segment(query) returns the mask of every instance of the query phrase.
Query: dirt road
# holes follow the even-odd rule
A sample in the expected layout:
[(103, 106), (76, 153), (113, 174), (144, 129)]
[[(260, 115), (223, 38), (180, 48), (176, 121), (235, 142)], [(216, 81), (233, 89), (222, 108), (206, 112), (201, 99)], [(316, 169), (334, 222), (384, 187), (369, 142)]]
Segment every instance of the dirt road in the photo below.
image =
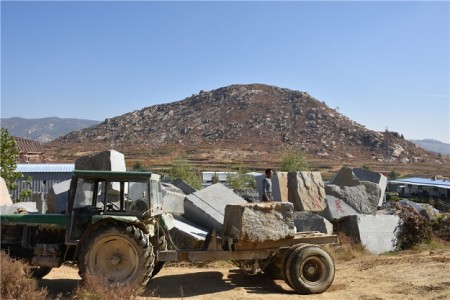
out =
[[(336, 262), (336, 274), (334, 282), (324, 294), (303, 296), (295, 294), (282, 280), (274, 280), (264, 275), (247, 276), (240, 269), (225, 263), (216, 263), (211, 266), (202, 268), (192, 267), (166, 267), (154, 278), (149, 282), (141, 299), (154, 299), (158, 298), (179, 299), (308, 299), (365, 299), (450, 299), (450, 248), (444, 250), (405, 252), (393, 255), (371, 256), (365, 256), (345, 262), (340, 261)], [(58, 293), (70, 299), (70, 293), (80, 281), (76, 268), (68, 267), (56, 268), (39, 282), (40, 286), (46, 286), (50, 293), (50, 297), (55, 298)]]

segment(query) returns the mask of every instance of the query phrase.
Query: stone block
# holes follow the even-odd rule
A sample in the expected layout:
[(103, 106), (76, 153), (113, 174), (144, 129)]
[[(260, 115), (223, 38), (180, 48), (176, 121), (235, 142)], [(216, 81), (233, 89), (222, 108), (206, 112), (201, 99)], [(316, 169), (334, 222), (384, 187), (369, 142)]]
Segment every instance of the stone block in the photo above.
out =
[(377, 209), (380, 196), (380, 189), (378, 185), (374, 183), (366, 181), (360, 181), (359, 185), (349, 186), (327, 185), (325, 188), (326, 194), (333, 196), (344, 201), (356, 211), (356, 212), (366, 214), (374, 213)]
[(0, 177), (0, 205), (12, 205), (13, 203), (11, 198), (5, 181), (4, 178)]
[(86, 156), (78, 158), (75, 162), (75, 170), (95, 170), (118, 171), (126, 171), (125, 159), (123, 154), (115, 150), (107, 150), (94, 155)]
[(397, 245), (397, 235), (400, 224), (400, 218), (396, 215), (384, 215), (379, 214), (375, 215), (362, 215), (348, 216), (341, 219), (335, 227), (338, 231), (342, 232), (351, 237), (356, 242), (360, 242), (370, 252), (374, 254), (378, 254), (395, 250)]
[(321, 216), (315, 213), (307, 211), (294, 211), (293, 214), (293, 218), (296, 229), (297, 232), (301, 232), (316, 231), (327, 234), (333, 234), (333, 226), (328, 220)]
[(216, 183), (208, 187), (186, 196), (184, 203), (184, 214), (183, 216), (194, 223), (209, 229), (215, 229), (217, 233), (221, 233), (224, 217), (226, 204), (244, 204), (248, 202), (237, 195), (232, 190), (220, 183)]
[(208, 233), (207, 229), (203, 228), (181, 216), (174, 216), (174, 220), (172, 221), (173, 227), (170, 231), (171, 237), (178, 249), (198, 249), (203, 247), (206, 237)]
[(293, 207), (292, 203), (273, 202), (271, 203), (252, 203), (236, 205), (227, 205), (225, 211), (225, 216), (223, 228), (223, 235), (241, 242), (254, 242), (275, 241), (292, 237), (294, 236), (296, 231), (293, 219)]
[(309, 211), (322, 212), (326, 207), (326, 196), (324, 188), (324, 184), (320, 172), (288, 172), (289, 202), (294, 203), (294, 211)]
[(174, 186), (182, 190), (183, 193), (187, 195), (191, 194), (197, 191), (195, 189), (183, 180), (181, 179), (175, 179), (172, 183)]
[(379, 208), (383, 204), (385, 196), (385, 193), (388, 181), (387, 177), (380, 173), (371, 171), (366, 169), (359, 168), (355, 168), (354, 167), (353, 172), (359, 180), (364, 181), (368, 181), (372, 182), (376, 184), (380, 187), (380, 196), (378, 204)]
[(32, 202), (35, 202), (39, 213), (44, 214), (46, 213), (47, 209), (47, 201), (43, 192), (35, 192), (37, 193), (32, 193), (31, 198)]
[(338, 220), (346, 216), (355, 215), (359, 214), (352, 207), (347, 204), (342, 200), (334, 196), (328, 195), (326, 195), (326, 200), (327, 204), (326, 208), (323, 213), (323, 215), (328, 221), (333, 222)]
[(170, 191), (166, 191), (164, 196), (162, 200), (163, 211), (167, 213), (170, 213), (180, 215), (184, 214), (184, 200), (186, 196), (184, 193), (179, 193)]
[(428, 220), (430, 219), (430, 215), (429, 215), (427, 210), (425, 210), (422, 206), (417, 203), (416, 202), (405, 199), (403, 199), (398, 202), (398, 203), (403, 206), (407, 206), (412, 208), (419, 214)]
[(280, 196), (276, 199), (278, 199), (282, 202), (288, 202), (289, 200), (288, 176), (288, 172), (277, 172), (273, 175), (276, 179), (277, 184), (276, 185), (279, 191)]
[(47, 213), (62, 213), (66, 211), (66, 207), (68, 202), (68, 194), (70, 187), (71, 180), (67, 180), (55, 184), (51, 187), (47, 196)]
[(17, 202), (19, 203), (14, 203), (11, 205), (6, 205), (0, 206), (0, 214), (6, 214), (27, 213), (37, 213), (38, 211), (37, 207), (35, 202)]
[(233, 191), (240, 197), (249, 202), (256, 203), (260, 202), (261, 197), (256, 189), (234, 189)]

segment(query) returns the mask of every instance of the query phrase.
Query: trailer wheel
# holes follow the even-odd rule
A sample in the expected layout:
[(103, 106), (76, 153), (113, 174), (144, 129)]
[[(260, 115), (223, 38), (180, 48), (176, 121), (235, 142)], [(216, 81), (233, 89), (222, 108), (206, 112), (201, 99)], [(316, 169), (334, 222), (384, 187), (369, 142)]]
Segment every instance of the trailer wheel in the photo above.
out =
[(333, 281), (335, 273), (334, 263), (330, 255), (323, 249), (317, 246), (311, 245), (305, 245), (302, 247), (298, 247), (291, 252), (286, 262), (286, 275), (292, 288), (298, 293), (309, 294), (322, 293), (330, 286)]
[(41, 279), (52, 271), (52, 267), (35, 266), (31, 266), (31, 276), (36, 279)]
[(92, 231), (84, 240), (80, 248), (79, 263), (78, 262), (81, 277), (85, 279), (87, 274), (92, 274), (98, 276), (107, 280), (108, 284), (116, 284), (123, 285), (127, 284), (138, 285), (145, 285), (148, 281), (153, 270), (154, 264), (154, 255), (152, 246), (147, 237), (140, 229), (132, 225), (116, 224), (106, 224), (100, 226)]
[(295, 289), (294, 288), (287, 274), (287, 261), (293, 252), (295, 250), (300, 247), (304, 247), (309, 245), (306, 244), (297, 244), (290, 247), (290, 248), (286, 250), (280, 264), (281, 268), (281, 273), (283, 278), (288, 285), (293, 289)]

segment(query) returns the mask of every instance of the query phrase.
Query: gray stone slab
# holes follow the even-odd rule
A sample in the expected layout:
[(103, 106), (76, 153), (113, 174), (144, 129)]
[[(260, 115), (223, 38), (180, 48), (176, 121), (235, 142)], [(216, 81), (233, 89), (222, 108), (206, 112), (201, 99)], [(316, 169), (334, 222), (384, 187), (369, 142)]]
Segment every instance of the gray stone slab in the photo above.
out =
[(326, 198), (327, 206), (323, 213), (323, 215), (328, 221), (332, 222), (336, 221), (344, 217), (352, 215), (357, 215), (358, 213), (352, 207), (347, 204), (343, 200), (331, 195), (326, 195)]
[(178, 249), (195, 249), (202, 248), (205, 240), (208, 233), (207, 229), (203, 228), (181, 216), (174, 216), (173, 224), (173, 228), (170, 230), (170, 234), (173, 241)]
[(162, 200), (163, 204), (163, 211), (167, 213), (170, 213), (180, 215), (184, 214), (184, 202), (186, 195), (183, 193), (179, 193), (170, 191), (166, 191), (164, 196)]
[(293, 204), (284, 202), (273, 202), (269, 203), (253, 203), (233, 205), (227, 205), (225, 211), (225, 216), (223, 228), (223, 236), (229, 237), (240, 242), (254, 242), (275, 241), (288, 238), (294, 236), (296, 232), (293, 219)]
[(55, 184), (51, 187), (47, 196), (47, 213), (60, 213), (65, 212), (68, 200), (68, 193), (70, 186), (71, 180), (67, 180)]
[(172, 183), (174, 186), (182, 190), (182, 192), (188, 195), (192, 193), (196, 192), (196, 189), (195, 189), (183, 180), (181, 179), (175, 179)]
[(45, 194), (42, 192), (35, 192), (37, 193), (32, 193), (31, 198), (32, 202), (35, 202), (39, 213), (45, 214), (47, 210), (47, 199), (45, 198)]
[(327, 234), (333, 234), (333, 225), (328, 220), (321, 216), (313, 212), (305, 211), (295, 211), (293, 214), (293, 218), (296, 229), (297, 232), (301, 232), (316, 231)]
[(215, 229), (217, 233), (221, 233), (224, 217), (226, 204), (246, 204), (247, 201), (235, 194), (232, 190), (220, 183), (218, 183), (186, 196), (184, 203), (184, 217), (193, 222), (208, 229)]
[(327, 195), (335, 196), (335, 197), (344, 201), (359, 213), (367, 214), (374, 213), (377, 209), (380, 196), (380, 189), (378, 185), (374, 183), (366, 181), (360, 181), (358, 185), (350, 186), (326, 185), (325, 190)]
[(380, 196), (378, 204), (379, 208), (383, 204), (385, 196), (385, 193), (388, 181), (387, 177), (380, 173), (371, 171), (366, 169), (359, 168), (355, 168), (354, 167), (353, 172), (359, 180), (364, 181), (369, 181), (377, 184), (380, 188)]
[(8, 189), (5, 181), (4, 178), (0, 177), (0, 205), (12, 205), (13, 203)]
[(400, 218), (396, 215), (358, 215), (358, 224), (361, 242), (370, 253), (379, 254), (395, 250), (397, 243), (397, 232), (400, 222)]
[(240, 197), (251, 203), (256, 203), (260, 202), (260, 196), (257, 190), (255, 189), (234, 189), (233, 191)]
[(322, 212), (326, 207), (326, 195), (322, 178), (320, 172), (289, 172), (288, 175), (289, 197), (289, 202), (294, 203), (294, 211), (309, 211)]
[(18, 203), (14, 203), (11, 205), (6, 205), (0, 206), (0, 214), (6, 214), (27, 213), (37, 213), (38, 211), (37, 207), (35, 202), (16, 202)]
[(124, 154), (119, 152), (115, 150), (107, 150), (94, 155), (86, 156), (78, 158), (75, 162), (75, 170), (96, 170), (119, 171), (126, 171), (126, 168)]
[(398, 202), (398, 203), (403, 206), (407, 206), (412, 208), (418, 213), (422, 216), (429, 220), (430, 219), (430, 215), (428, 213), (422, 206), (417, 203), (416, 202), (405, 199), (403, 199)]
[(386, 215), (379, 214), (375, 215), (359, 215), (349, 216), (342, 218), (336, 223), (335, 228), (338, 232), (342, 232), (346, 235), (350, 237), (356, 242), (360, 242), (370, 252), (374, 254), (378, 254), (395, 250), (397, 245), (397, 234), (399, 231), (400, 218), (396, 215)]

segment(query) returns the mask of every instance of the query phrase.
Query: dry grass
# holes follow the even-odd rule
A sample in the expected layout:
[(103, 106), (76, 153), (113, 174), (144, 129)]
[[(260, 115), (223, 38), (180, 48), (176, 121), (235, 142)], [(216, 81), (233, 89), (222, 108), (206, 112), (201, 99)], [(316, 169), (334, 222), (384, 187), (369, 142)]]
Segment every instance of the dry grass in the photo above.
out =
[(340, 244), (338, 245), (332, 245), (326, 246), (326, 248), (335, 261), (348, 261), (365, 255), (369, 255), (369, 253), (362, 244), (354, 242), (351, 238), (347, 236), (342, 233), (338, 233)]
[(36, 300), (45, 299), (48, 293), (45, 288), (39, 289), (36, 280), (32, 278), (29, 265), (19, 260), (15, 260), (10, 257), (3, 251), (0, 252), (1, 264), (0, 262), (1, 270), (1, 291), (0, 298), (6, 300)]
[(74, 299), (93, 300), (108, 300), (137, 299), (138, 295), (143, 292), (143, 287), (130, 285), (120, 286), (122, 285), (114, 285), (108, 284), (107, 279), (88, 274), (82, 284), (77, 287), (74, 293)]

